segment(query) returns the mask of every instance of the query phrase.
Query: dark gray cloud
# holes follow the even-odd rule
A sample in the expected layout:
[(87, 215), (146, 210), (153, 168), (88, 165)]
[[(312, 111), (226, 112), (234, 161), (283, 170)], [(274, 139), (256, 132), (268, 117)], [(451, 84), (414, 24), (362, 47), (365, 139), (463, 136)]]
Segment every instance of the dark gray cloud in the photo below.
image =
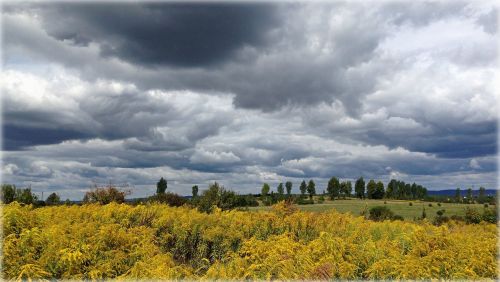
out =
[(192, 3), (160, 3), (130, 4), (62, 3), (39, 6), (47, 32), (59, 40), (68, 40), (77, 45), (87, 45), (92, 42), (100, 43), (102, 56), (114, 56), (126, 61), (136, 64), (155, 67), (164, 65), (182, 67), (203, 67), (219, 65), (232, 58), (239, 49), (246, 46), (261, 46), (266, 44), (268, 31), (279, 22), (275, 10), (275, 5), (266, 4)]

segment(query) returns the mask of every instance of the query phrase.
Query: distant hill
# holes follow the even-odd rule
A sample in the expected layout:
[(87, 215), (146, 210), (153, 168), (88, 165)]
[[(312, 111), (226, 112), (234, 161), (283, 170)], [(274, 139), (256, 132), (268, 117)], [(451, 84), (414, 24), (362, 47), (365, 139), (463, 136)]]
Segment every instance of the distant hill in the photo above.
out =
[[(428, 190), (428, 195), (433, 196), (455, 196), (455, 193), (456, 189), (447, 189), (443, 190), (437, 190), (431, 191), (433, 190)], [(489, 196), (494, 196), (497, 192), (497, 190), (493, 189), (486, 189), (486, 195)], [(461, 194), (462, 196), (466, 196), (467, 192), (467, 189), (461, 189)], [(473, 190), (473, 196), (478, 196), (479, 194), (479, 190)]]

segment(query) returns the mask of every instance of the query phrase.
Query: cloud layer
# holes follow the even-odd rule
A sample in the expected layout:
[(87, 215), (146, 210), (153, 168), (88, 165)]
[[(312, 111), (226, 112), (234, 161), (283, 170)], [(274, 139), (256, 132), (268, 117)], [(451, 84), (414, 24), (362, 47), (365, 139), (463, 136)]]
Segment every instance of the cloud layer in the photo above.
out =
[(352, 179), (361, 175), (386, 181), (391, 177), (420, 182), (432, 189), (471, 185), (496, 186), (496, 175), (498, 94), (495, 90), (497, 50), (497, 8), (489, 2), (419, 2), (403, 5), (398, 2), (370, 3), (335, 3), (227, 4), (35, 4), (6, 4), (2, 15), (4, 39), (4, 68), (2, 72), (3, 132), (3, 181), (33, 186), (35, 191), (59, 191), (63, 196), (78, 199), (92, 180), (100, 182), (127, 182), (135, 185), (134, 196), (152, 194), (155, 180), (163, 175), (171, 181), (171, 190), (188, 195), (191, 186), (217, 180), (240, 192), (256, 192), (263, 181), (275, 184), (288, 178), (298, 183), (304, 178), (316, 178), (322, 186), (331, 175)]

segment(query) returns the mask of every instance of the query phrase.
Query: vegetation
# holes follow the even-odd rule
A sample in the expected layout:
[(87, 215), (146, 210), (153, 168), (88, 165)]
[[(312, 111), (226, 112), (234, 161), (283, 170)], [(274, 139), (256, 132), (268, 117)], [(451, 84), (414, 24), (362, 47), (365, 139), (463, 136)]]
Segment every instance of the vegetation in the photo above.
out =
[(60, 197), (59, 195), (55, 193), (51, 193), (47, 198), (45, 202), (46, 202), (47, 205), (56, 205), (60, 203)]
[(165, 193), (168, 186), (167, 180), (165, 180), (162, 176), (161, 178), (157, 183), (157, 188), (156, 192), (157, 194), (161, 194)]
[[(302, 212), (283, 202), (266, 211), (257, 212), (227, 211), (215, 207), (209, 215), (187, 207), (169, 207), (161, 204), (131, 205), (112, 203), (105, 205), (94, 204), (49, 206), (40, 208), (14, 203), (4, 206), (3, 221), (3, 276), (7, 279), (124, 279), (219, 279), (223, 280), (272, 279), (286, 280), (295, 279), (317, 280), (338, 279), (497, 279), (497, 225), (484, 222), (469, 225), (451, 220), (438, 227), (425, 220), (418, 223), (403, 221), (390, 221), (376, 222), (357, 216), (330, 211), (323, 213)], [(212, 185), (209, 193), (216, 192), (222, 198), (220, 186)]]
[(159, 193), (155, 195), (148, 198), (149, 201), (151, 202), (167, 204), (168, 205), (174, 207), (182, 206), (188, 202), (189, 201), (185, 198), (174, 193), (167, 192), (165, 193)]
[(125, 196), (131, 193), (128, 191), (121, 191), (111, 184), (106, 187), (97, 187), (97, 185), (92, 189), (85, 194), (83, 201), (85, 203), (91, 203), (108, 204), (112, 202), (121, 203), (125, 202)]
[(7, 204), (16, 201), (20, 203), (27, 204), (37, 204), (37, 200), (38, 200), (37, 196), (33, 194), (30, 187), (23, 189), (17, 189), (15, 185), (4, 184), (3, 186), (2, 184), (2, 202), (7, 203)]

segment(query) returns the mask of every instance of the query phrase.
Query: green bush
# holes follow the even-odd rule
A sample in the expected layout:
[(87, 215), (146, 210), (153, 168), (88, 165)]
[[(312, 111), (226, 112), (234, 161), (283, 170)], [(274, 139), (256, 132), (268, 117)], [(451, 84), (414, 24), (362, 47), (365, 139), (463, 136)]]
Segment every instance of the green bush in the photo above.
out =
[(166, 193), (160, 193), (150, 197), (147, 199), (151, 202), (154, 202), (166, 204), (175, 207), (182, 206), (188, 202), (188, 200), (187, 199), (183, 197), (173, 193), (168, 192)]
[(394, 215), (394, 213), (388, 208), (384, 206), (375, 206), (369, 210), (369, 219), (376, 221), (381, 221), (391, 219)]
[(489, 208), (485, 208), (483, 212), (482, 219), (483, 220), (490, 223), (497, 223), (498, 219), (498, 213), (496, 208), (491, 209)]
[(324, 203), (325, 199), (323, 195), (321, 195), (318, 200), (318, 203)]
[(466, 223), (471, 224), (476, 224), (481, 222), (482, 218), (481, 214), (474, 208), (466, 207), (465, 210), (465, 219)]
[(394, 215), (391, 219), (392, 220), (397, 220), (404, 221), (404, 218), (402, 216), (398, 215)]
[(413, 203), (411, 202), (410, 201), (409, 206), (413, 206)]
[(105, 187), (99, 187), (95, 186), (95, 188), (87, 192), (86, 193), (83, 199), (83, 203), (91, 203), (108, 204), (112, 202), (121, 203), (125, 202), (125, 196), (130, 194), (130, 191), (121, 191), (116, 188), (111, 184)]
[(296, 204), (301, 205), (307, 205), (314, 204), (314, 202), (315, 201), (311, 200), (305, 198), (299, 197), (298, 199), (297, 197)]
[(429, 203), (428, 206), (431, 207), (433, 206), (432, 203)]

